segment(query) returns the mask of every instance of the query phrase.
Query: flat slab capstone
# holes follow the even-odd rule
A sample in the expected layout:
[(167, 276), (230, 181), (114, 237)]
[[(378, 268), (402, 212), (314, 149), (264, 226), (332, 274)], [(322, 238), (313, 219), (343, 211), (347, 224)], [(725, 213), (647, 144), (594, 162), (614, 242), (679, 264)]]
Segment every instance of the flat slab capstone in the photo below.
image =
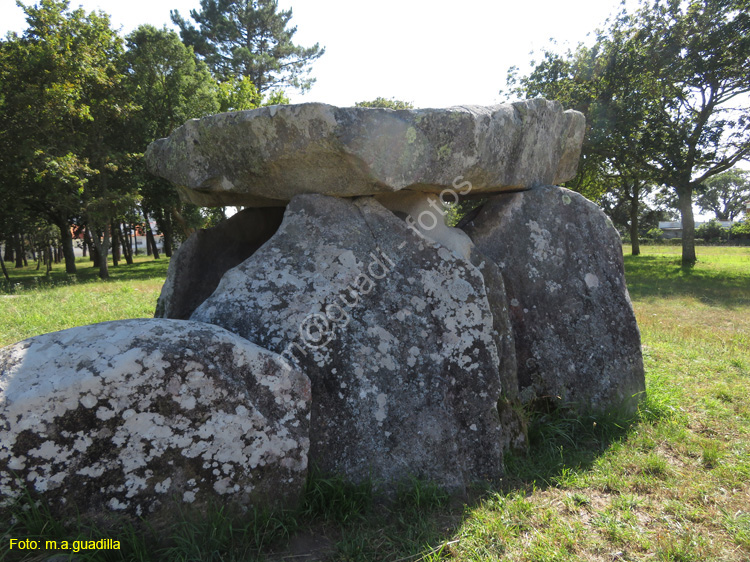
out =
[(188, 121), (165, 139), (158, 139), (147, 148), (146, 160), (149, 171), (174, 183), (186, 199), (200, 206), (276, 206), (290, 201), (295, 195), (313, 193), (343, 197), (383, 194), (405, 189), (433, 193), (455, 188), (455, 182), (470, 181), (475, 194), (561, 183), (575, 177), (584, 131), (584, 117), (579, 111), (565, 111), (558, 102), (538, 99), (489, 107), (463, 106), (444, 109), (395, 110), (374, 108), (341, 108), (319, 103), (265, 107), (247, 111), (220, 114)]

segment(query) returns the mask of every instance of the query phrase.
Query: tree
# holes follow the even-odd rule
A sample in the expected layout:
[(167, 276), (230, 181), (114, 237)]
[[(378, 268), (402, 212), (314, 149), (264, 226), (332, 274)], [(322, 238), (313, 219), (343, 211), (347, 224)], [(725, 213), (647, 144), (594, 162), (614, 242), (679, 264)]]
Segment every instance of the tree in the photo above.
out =
[(277, 0), (201, 0), (201, 10), (191, 10), (190, 15), (198, 25), (198, 29), (183, 18), (178, 11), (171, 11), (172, 20), (180, 29), (181, 37), (207, 64), (219, 82), (230, 82), (248, 78), (261, 95), (272, 89), (291, 87), (304, 91), (310, 88), (315, 79), (309, 77), (310, 64), (324, 54), (325, 49), (316, 44), (306, 49), (291, 42), (297, 27), (288, 27), (293, 10), (278, 10)]
[[(86, 14), (82, 9), (68, 11), (68, 0), (42, 0), (38, 6), (28, 7), (18, 2), (27, 14), (28, 28), (22, 36), (11, 35), (0, 46), (0, 82), (2, 86), (0, 118), (0, 145), (5, 150), (2, 167), (3, 181), (13, 186), (14, 201), (59, 227), (68, 273), (76, 272), (70, 225), (80, 219), (103, 223), (102, 214), (112, 212), (114, 202), (122, 199), (124, 186), (112, 181), (127, 156), (123, 150), (121, 124), (126, 121), (132, 106), (123, 94), (121, 86), (122, 75), (118, 63), (122, 50), (122, 41), (110, 26), (108, 17), (101, 13)], [(106, 278), (106, 259), (100, 274)]]
[(683, 226), (682, 249), (682, 265), (691, 265), (696, 261), (693, 204), (694, 195), (710, 178), (730, 169), (750, 154), (750, 124), (746, 96), (750, 89), (750, 0), (693, 0), (689, 2), (670, 0), (665, 4), (658, 2), (641, 9), (632, 21), (626, 46), (630, 53), (637, 53), (639, 67), (649, 69), (657, 79), (664, 104), (651, 112), (649, 126), (655, 141), (655, 152), (643, 154), (643, 164), (650, 169), (659, 182), (671, 188), (677, 197)]
[[(165, 180), (153, 176), (146, 171), (143, 156), (148, 145), (154, 140), (168, 135), (187, 120), (211, 114), (220, 110), (221, 87), (217, 85), (204, 63), (197, 60), (191, 48), (185, 46), (174, 31), (142, 25), (126, 37), (127, 49), (124, 58), (126, 69), (125, 85), (130, 97), (138, 107), (131, 119), (128, 129), (130, 146), (136, 160), (130, 182), (139, 187), (142, 199), (141, 204), (145, 217), (152, 216), (164, 236), (165, 252), (169, 257), (174, 236), (173, 218), (177, 217), (178, 223), (186, 213), (174, 186)], [(246, 102), (245, 98), (239, 98), (239, 102)], [(248, 86), (253, 91), (252, 84)]]
[(374, 100), (370, 101), (364, 101), (355, 103), (355, 107), (385, 108), (396, 110), (412, 109), (414, 108), (413, 103), (394, 99), (396, 98), (387, 99), (382, 97), (378, 97)]
[[(581, 173), (577, 181), (588, 176), (599, 182), (611, 170), (623, 181), (623, 195), (629, 190), (634, 201), (640, 197), (637, 191), (652, 183), (667, 186), (676, 196), (683, 223), (682, 261), (686, 266), (695, 262), (695, 226), (692, 206), (694, 193), (712, 177), (731, 168), (750, 153), (750, 120), (745, 96), (750, 90), (750, 0), (665, 0), (655, 0), (633, 15), (621, 14), (598, 39), (597, 44), (590, 52), (593, 56), (550, 56), (519, 84), (528, 92), (539, 91), (554, 99), (558, 93), (571, 96), (590, 120)], [(592, 136), (595, 130), (604, 136), (597, 140)], [(555, 83), (556, 75), (564, 78), (560, 84)]]
[(699, 208), (705, 212), (713, 212), (718, 220), (734, 220), (744, 213), (747, 202), (750, 202), (750, 173), (737, 168), (733, 168), (708, 179), (705, 183), (705, 190), (698, 195), (697, 201)]

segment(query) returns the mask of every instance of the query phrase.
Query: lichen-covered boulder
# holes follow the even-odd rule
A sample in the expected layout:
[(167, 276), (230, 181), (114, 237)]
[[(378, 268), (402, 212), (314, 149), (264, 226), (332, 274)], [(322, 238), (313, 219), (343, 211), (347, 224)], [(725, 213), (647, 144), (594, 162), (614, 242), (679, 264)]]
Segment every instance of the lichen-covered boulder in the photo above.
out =
[(135, 523), (141, 516), (157, 527), (171, 519), (175, 502), (201, 509), (212, 500), (241, 507), (294, 504), (301, 495), (307, 472), (310, 389), (308, 377), (285, 365), (278, 356), (216, 326), (178, 320), (152, 319), (101, 323), (38, 336), (0, 350), (0, 496), (3, 508), (25, 488), (42, 499), (56, 517), (80, 514), (105, 526), (123, 518)]
[(253, 206), (280, 205), (296, 195), (315, 193), (337, 196), (364, 196), (410, 189), (436, 192), (455, 187), (455, 181), (472, 183), (474, 193), (489, 192), (563, 182), (575, 176), (584, 132), (584, 116), (577, 111), (565, 111), (558, 102), (536, 99), (491, 107), (465, 106), (443, 109), (393, 110), (378, 108), (341, 108), (319, 103), (264, 107), (252, 110), (214, 115), (186, 122), (168, 138), (155, 141), (147, 149), (146, 160), (149, 171), (174, 183), (188, 201), (205, 206), (240, 205)]
[(182, 243), (170, 261), (168, 273), (157, 304), (156, 317), (179, 319), (188, 319), (197, 306), (212, 294), (225, 272), (243, 262), (274, 234), (281, 223), (285, 209), (278, 208), (252, 208), (243, 210), (213, 228), (197, 230)]
[(307, 194), (292, 199), (278, 233), (244, 263), (226, 273), (215, 293), (194, 312), (192, 319), (218, 324), (281, 355), (311, 378), (313, 399), (310, 460), (324, 471), (341, 474), (357, 482), (371, 477), (383, 488), (412, 475), (431, 479), (453, 490), (461, 490), (472, 481), (497, 479), (502, 473), (503, 428), (499, 424), (497, 404), (502, 392), (493, 319), (481, 273), (469, 262), (413, 230), (371, 197), (351, 200)]
[(479, 212), (462, 226), (482, 253), (498, 265), (504, 277), (515, 341), (521, 399), (550, 398), (585, 410), (634, 409), (645, 388), (644, 373), (639, 331), (625, 282), (621, 241), (613, 225), (600, 208), (577, 193), (558, 187), (546, 187), (518, 193), (493, 196)]

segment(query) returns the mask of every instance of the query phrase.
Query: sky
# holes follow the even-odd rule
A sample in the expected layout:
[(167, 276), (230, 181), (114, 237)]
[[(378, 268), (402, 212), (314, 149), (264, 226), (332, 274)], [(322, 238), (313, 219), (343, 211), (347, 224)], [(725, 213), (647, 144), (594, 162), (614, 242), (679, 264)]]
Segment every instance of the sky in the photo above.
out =
[[(543, 48), (552, 48), (559, 51), (584, 43), (592, 44), (596, 30), (621, 9), (621, 0), (551, 0), (499, 1), (481, 0), (443, 1), (380, 0), (374, 3), (345, 0), (279, 0), (279, 7), (293, 10), (291, 25), (297, 26), (294, 43), (307, 47), (317, 43), (327, 51), (311, 68), (317, 83), (305, 94), (293, 91), (286, 92), (292, 103), (321, 102), (344, 107), (381, 97), (403, 100), (422, 108), (461, 105), (490, 105), (508, 100), (499, 91), (505, 87), (508, 68), (518, 66), (523, 74), (529, 71), (535, 54), (538, 61)], [(190, 10), (199, 8), (201, 0), (70, 0), (71, 8), (83, 7), (86, 11), (101, 10), (110, 15), (113, 26), (124, 35), (144, 23), (172, 28), (169, 10), (177, 10), (188, 20)], [(21, 33), (25, 27), (24, 13), (13, 0), (0, 0), (0, 37), (11, 31)], [(637, 0), (625, 0), (628, 11), (637, 8)], [(740, 167), (749, 168), (749, 163), (743, 162)]]
[[(318, 43), (327, 50), (311, 69), (317, 83), (305, 94), (289, 92), (292, 103), (316, 101), (345, 106), (382, 96), (412, 102), (417, 107), (443, 107), (469, 104), (488, 105), (506, 100), (498, 94), (504, 86), (508, 68), (514, 65), (527, 69), (532, 58), (531, 53), (549, 46), (553, 37), (561, 48), (593, 41), (590, 34), (603, 25), (607, 17), (619, 9), (620, 0), (534, 0), (503, 2), (485, 0), (441, 1), (380, 0), (376, 2), (354, 2), (350, 0), (279, 0), (280, 7), (293, 10), (292, 24), (298, 28), (293, 40), (304, 47)], [(100, 10), (110, 14), (114, 27), (126, 34), (142, 23), (172, 27), (169, 11), (176, 8), (187, 20), (191, 9), (199, 8), (199, 0), (71, 0), (71, 8), (81, 6), (87, 11)], [(0, 36), (9, 31), (22, 32), (25, 27), (24, 14), (13, 0), (0, 0)], [(35, 0), (23, 0), (32, 5)]]

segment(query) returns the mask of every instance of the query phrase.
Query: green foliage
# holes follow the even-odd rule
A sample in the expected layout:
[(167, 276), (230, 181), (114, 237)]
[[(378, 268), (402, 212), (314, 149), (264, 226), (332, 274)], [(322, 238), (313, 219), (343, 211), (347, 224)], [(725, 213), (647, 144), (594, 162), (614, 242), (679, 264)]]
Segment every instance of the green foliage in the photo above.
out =
[(697, 197), (697, 204), (704, 212), (714, 212), (718, 220), (733, 220), (741, 215), (745, 210), (746, 202), (750, 202), (750, 173), (738, 168), (733, 168), (722, 173), (716, 175), (706, 180), (704, 188)]
[(384, 108), (396, 110), (412, 109), (414, 108), (413, 103), (394, 99), (396, 98), (387, 99), (382, 97), (378, 97), (374, 100), (370, 101), (364, 101), (355, 103), (355, 107)]
[(728, 239), (729, 235), (729, 230), (723, 228), (717, 220), (713, 219), (695, 229), (695, 236), (709, 242), (715, 242)]
[(172, 20), (180, 29), (181, 37), (208, 65), (215, 77), (222, 83), (247, 77), (261, 95), (270, 90), (286, 87), (298, 88), (304, 91), (310, 88), (315, 79), (309, 77), (310, 65), (325, 53), (317, 43), (307, 49), (291, 42), (297, 27), (288, 27), (292, 16), (292, 10), (278, 10), (277, 0), (201, 0), (201, 10), (191, 10), (190, 15), (197, 24), (197, 28), (183, 18), (178, 11), (171, 11)]
[(511, 69), (509, 80), (513, 92), (527, 96), (544, 95), (583, 112), (588, 120), (579, 176), (568, 185), (595, 200), (606, 192), (614, 192), (619, 199), (631, 201), (631, 228), (636, 222), (638, 201), (650, 185), (665, 185), (673, 192), (686, 227), (683, 238), (683, 262), (695, 262), (694, 233), (691, 229), (693, 195), (713, 177), (729, 169), (750, 153), (750, 121), (747, 117), (748, 65), (750, 58), (750, 18), (747, 0), (692, 0), (688, 2), (647, 2), (633, 14), (621, 14), (612, 20), (607, 30), (600, 32), (593, 47), (581, 46), (563, 55), (545, 51), (543, 59), (528, 76), (519, 78), (516, 69)]
[(651, 228), (646, 234), (646, 238), (650, 240), (660, 240), (662, 239), (664, 235), (663, 231), (659, 228)]
[[(154, 218), (167, 243), (186, 237), (191, 230), (203, 226), (200, 220), (184, 222), (184, 229), (174, 232), (173, 216), (185, 217), (191, 214), (192, 208), (181, 202), (175, 187), (168, 181), (151, 175), (146, 171), (143, 156), (149, 143), (158, 138), (165, 137), (189, 119), (202, 117), (219, 111), (222, 103), (228, 103), (225, 97), (233, 93), (229, 86), (217, 85), (204, 63), (197, 61), (191, 48), (185, 46), (175, 32), (164, 28), (160, 30), (150, 25), (142, 25), (125, 37), (128, 49), (124, 56), (127, 78), (125, 84), (131, 99), (138, 104), (138, 110), (129, 122), (128, 132), (130, 136), (131, 148), (137, 156), (129, 181), (139, 189), (143, 211)], [(242, 89), (231, 103), (241, 103)], [(243, 88), (252, 88), (252, 84), (244, 84)]]
[[(109, 18), (101, 13), (86, 14), (82, 9), (70, 11), (66, 0), (43, 0), (37, 6), (24, 8), (29, 26), (22, 36), (12, 35), (0, 44), (0, 148), (4, 155), (0, 169), (0, 183), (10, 190), (18, 210), (42, 216), (60, 228), (70, 273), (76, 271), (68, 229), (74, 220), (81, 219), (94, 227), (95, 233), (109, 223), (113, 215), (132, 204), (135, 192), (122, 178), (132, 162), (124, 129), (135, 108), (123, 88), (123, 74), (119, 63), (123, 52), (123, 41), (110, 26)], [(95, 243), (106, 242), (94, 236)]]
[(750, 219), (733, 224), (730, 233), (733, 238), (742, 239), (750, 239)]
[(127, 75), (126, 84), (128, 93), (139, 108), (131, 121), (130, 130), (133, 137), (134, 148), (144, 153), (147, 144), (155, 139), (166, 136), (189, 119), (216, 113), (219, 109), (215, 84), (205, 64), (197, 61), (191, 49), (185, 46), (174, 31), (156, 28), (150, 25), (142, 25), (126, 36), (127, 48), (124, 59)]

